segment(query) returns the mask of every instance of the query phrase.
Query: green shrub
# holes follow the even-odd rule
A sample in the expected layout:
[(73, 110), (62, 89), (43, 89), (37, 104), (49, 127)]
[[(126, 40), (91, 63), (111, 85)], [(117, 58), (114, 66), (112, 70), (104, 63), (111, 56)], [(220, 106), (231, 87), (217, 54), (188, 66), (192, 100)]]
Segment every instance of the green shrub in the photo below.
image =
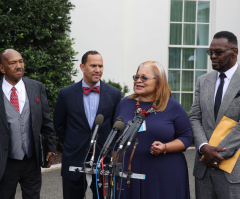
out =
[(102, 81), (110, 85), (119, 89), (121, 93), (121, 95), (122, 99), (125, 95), (125, 94), (129, 92), (128, 86), (126, 85), (125, 84), (123, 88), (120, 84), (121, 83), (116, 83), (110, 80), (109, 79), (107, 83), (105, 80)]
[(24, 59), (25, 67), (25, 77), (37, 80), (44, 84), (46, 89), (49, 105), (52, 113), (53, 111), (57, 95), (60, 89), (73, 83), (72, 76), (77, 74), (75, 69), (74, 71), (74, 57), (77, 53), (72, 48), (73, 40), (68, 38), (68, 32), (70, 32), (70, 23), (69, 11), (75, 7), (66, 0), (0, 0), (0, 51), (11, 47), (21, 53)]

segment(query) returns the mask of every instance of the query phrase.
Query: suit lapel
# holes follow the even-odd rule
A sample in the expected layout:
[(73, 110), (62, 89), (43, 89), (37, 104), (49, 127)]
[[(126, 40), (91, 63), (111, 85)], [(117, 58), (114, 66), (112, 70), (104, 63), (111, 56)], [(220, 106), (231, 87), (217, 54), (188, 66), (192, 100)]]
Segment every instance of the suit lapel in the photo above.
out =
[(225, 114), (235, 97), (237, 93), (240, 89), (240, 83), (239, 79), (240, 75), (240, 67), (238, 67), (236, 71), (233, 75), (231, 80), (228, 86), (227, 90), (221, 103), (221, 104), (218, 115), (216, 122), (217, 124)]
[(81, 80), (80, 82), (76, 84), (75, 90), (75, 94), (74, 94), (76, 102), (77, 105), (81, 113), (80, 116), (82, 117), (83, 123), (87, 125), (88, 130), (89, 128), (89, 132), (91, 131), (86, 115), (84, 106), (83, 97), (82, 82)]
[[(98, 114), (102, 114), (105, 108), (105, 106), (107, 103), (107, 90), (106, 86), (104, 82), (100, 81), (100, 99), (97, 112), (96, 115), (97, 116)], [(95, 128), (95, 124), (94, 122), (93, 129)]]
[(217, 76), (217, 72), (213, 72), (212, 74), (211, 72), (206, 80), (206, 92), (205, 97), (206, 95), (208, 99), (207, 103), (208, 101), (207, 107), (208, 113), (213, 123), (215, 123), (214, 106), (214, 98), (215, 88)]
[[(34, 106), (36, 101), (35, 94), (34, 96), (34, 91), (36, 90), (33, 84), (28, 82), (28, 79), (24, 78), (22, 79), (23, 81), (26, 89), (26, 93), (29, 100), (30, 110), (31, 113), (35, 112), (34, 111), (35, 106)], [(33, 119), (33, 114), (31, 114), (32, 120), (32, 124), (34, 122)]]
[(7, 128), (8, 130), (8, 127), (6, 115), (4, 101), (3, 96), (4, 98), (3, 94), (4, 95), (2, 88), (2, 84), (3, 80), (1, 80), (0, 83), (0, 121), (1, 119)]
[(100, 99), (98, 108), (96, 116), (97, 115), (103, 113), (103, 108), (104, 110), (107, 100), (106, 102), (107, 97), (106, 99), (107, 91), (107, 89), (104, 82), (101, 81), (100, 84)]

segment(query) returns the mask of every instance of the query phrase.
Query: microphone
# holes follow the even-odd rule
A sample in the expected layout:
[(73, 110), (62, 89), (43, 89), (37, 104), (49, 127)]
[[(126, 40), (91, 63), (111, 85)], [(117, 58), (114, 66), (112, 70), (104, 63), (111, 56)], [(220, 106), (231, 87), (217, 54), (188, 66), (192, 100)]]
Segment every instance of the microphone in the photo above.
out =
[(130, 127), (133, 123), (130, 119), (127, 123), (125, 128), (122, 134), (120, 135), (115, 144), (116, 144), (122, 141), (122, 140), (126, 135)]
[(120, 121), (123, 122), (124, 120), (125, 119), (121, 116), (118, 116), (116, 119), (116, 121)]
[(135, 140), (135, 139), (137, 136), (139, 130), (145, 118), (145, 115), (143, 114), (139, 114), (137, 117), (137, 119), (135, 123), (134, 124), (133, 128), (131, 128), (131, 132), (133, 133), (128, 133), (131, 135), (128, 141), (126, 149), (130, 146), (133, 140)]
[(92, 136), (90, 144), (90, 148), (91, 148), (95, 140), (95, 138), (97, 134), (99, 126), (103, 123), (104, 117), (102, 114), (98, 114), (95, 120), (95, 125), (96, 125)]
[(121, 121), (116, 121), (113, 127), (112, 132), (109, 136), (106, 142), (105, 143), (103, 148), (100, 154), (102, 154), (103, 157), (106, 156), (113, 143), (113, 141), (116, 135), (123, 130), (124, 126), (123, 122)]
[[(108, 143), (110, 138), (111, 138), (113, 131), (113, 129), (112, 129), (109, 134), (106, 140), (100, 153), (101, 156), (102, 153), (104, 148), (106, 148), (107, 143)], [(116, 119), (116, 121), (120, 121), (123, 122), (124, 118), (122, 116), (118, 116)]]
[[(132, 121), (133, 121), (132, 125), (128, 128), (130, 129), (128, 130), (126, 135), (122, 140), (117, 151), (117, 155), (129, 142), (129, 140), (131, 145), (132, 140), (135, 138), (143, 122), (145, 117), (144, 114), (139, 114), (138, 116), (134, 117)], [(131, 138), (131, 142), (130, 140)]]

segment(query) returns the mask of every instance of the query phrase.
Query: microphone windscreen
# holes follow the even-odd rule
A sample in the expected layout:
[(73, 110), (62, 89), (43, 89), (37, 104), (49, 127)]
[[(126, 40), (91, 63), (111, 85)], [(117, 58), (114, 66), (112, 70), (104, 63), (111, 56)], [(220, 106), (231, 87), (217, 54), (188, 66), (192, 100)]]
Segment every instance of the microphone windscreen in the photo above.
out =
[(125, 119), (121, 116), (118, 116), (116, 119), (116, 121), (120, 121), (123, 122), (124, 120)]
[(114, 126), (113, 124), (113, 129), (116, 128), (120, 130), (120, 133), (124, 128), (124, 123), (120, 121), (116, 121), (118, 122), (115, 122)]
[(102, 114), (98, 114), (95, 120), (95, 125), (101, 125), (103, 123), (104, 117)]
[(127, 123), (127, 125), (131, 125), (132, 124), (132, 120), (129, 120)]

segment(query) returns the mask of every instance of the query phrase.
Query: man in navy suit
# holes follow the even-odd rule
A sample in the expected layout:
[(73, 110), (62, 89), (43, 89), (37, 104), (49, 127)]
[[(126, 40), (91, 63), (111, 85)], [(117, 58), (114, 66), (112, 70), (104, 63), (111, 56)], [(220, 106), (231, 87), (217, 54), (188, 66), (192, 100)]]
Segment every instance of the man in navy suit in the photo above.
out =
[[(90, 146), (90, 142), (95, 125), (94, 122), (97, 115), (101, 113), (104, 117), (104, 120), (98, 131), (98, 137), (96, 149), (95, 160), (94, 162), (96, 162), (102, 147), (106, 139), (112, 128), (115, 110), (121, 99), (121, 95), (119, 90), (105, 83), (100, 80), (103, 72), (103, 61), (101, 55), (96, 51), (89, 51), (83, 55), (80, 67), (83, 73), (83, 79), (79, 82), (61, 89), (56, 102), (54, 114), (54, 127), (59, 138), (63, 146), (62, 164), (63, 192), (64, 199), (77, 199), (84, 198), (87, 185), (84, 174), (69, 171), (69, 166), (76, 166), (80, 167), (82, 166)], [(93, 194), (93, 199), (97, 198), (96, 183), (95, 175), (93, 175), (91, 187)], [(103, 198), (102, 189), (99, 189), (99, 194), (100, 198)], [(91, 158), (88, 156), (87, 161)]]

